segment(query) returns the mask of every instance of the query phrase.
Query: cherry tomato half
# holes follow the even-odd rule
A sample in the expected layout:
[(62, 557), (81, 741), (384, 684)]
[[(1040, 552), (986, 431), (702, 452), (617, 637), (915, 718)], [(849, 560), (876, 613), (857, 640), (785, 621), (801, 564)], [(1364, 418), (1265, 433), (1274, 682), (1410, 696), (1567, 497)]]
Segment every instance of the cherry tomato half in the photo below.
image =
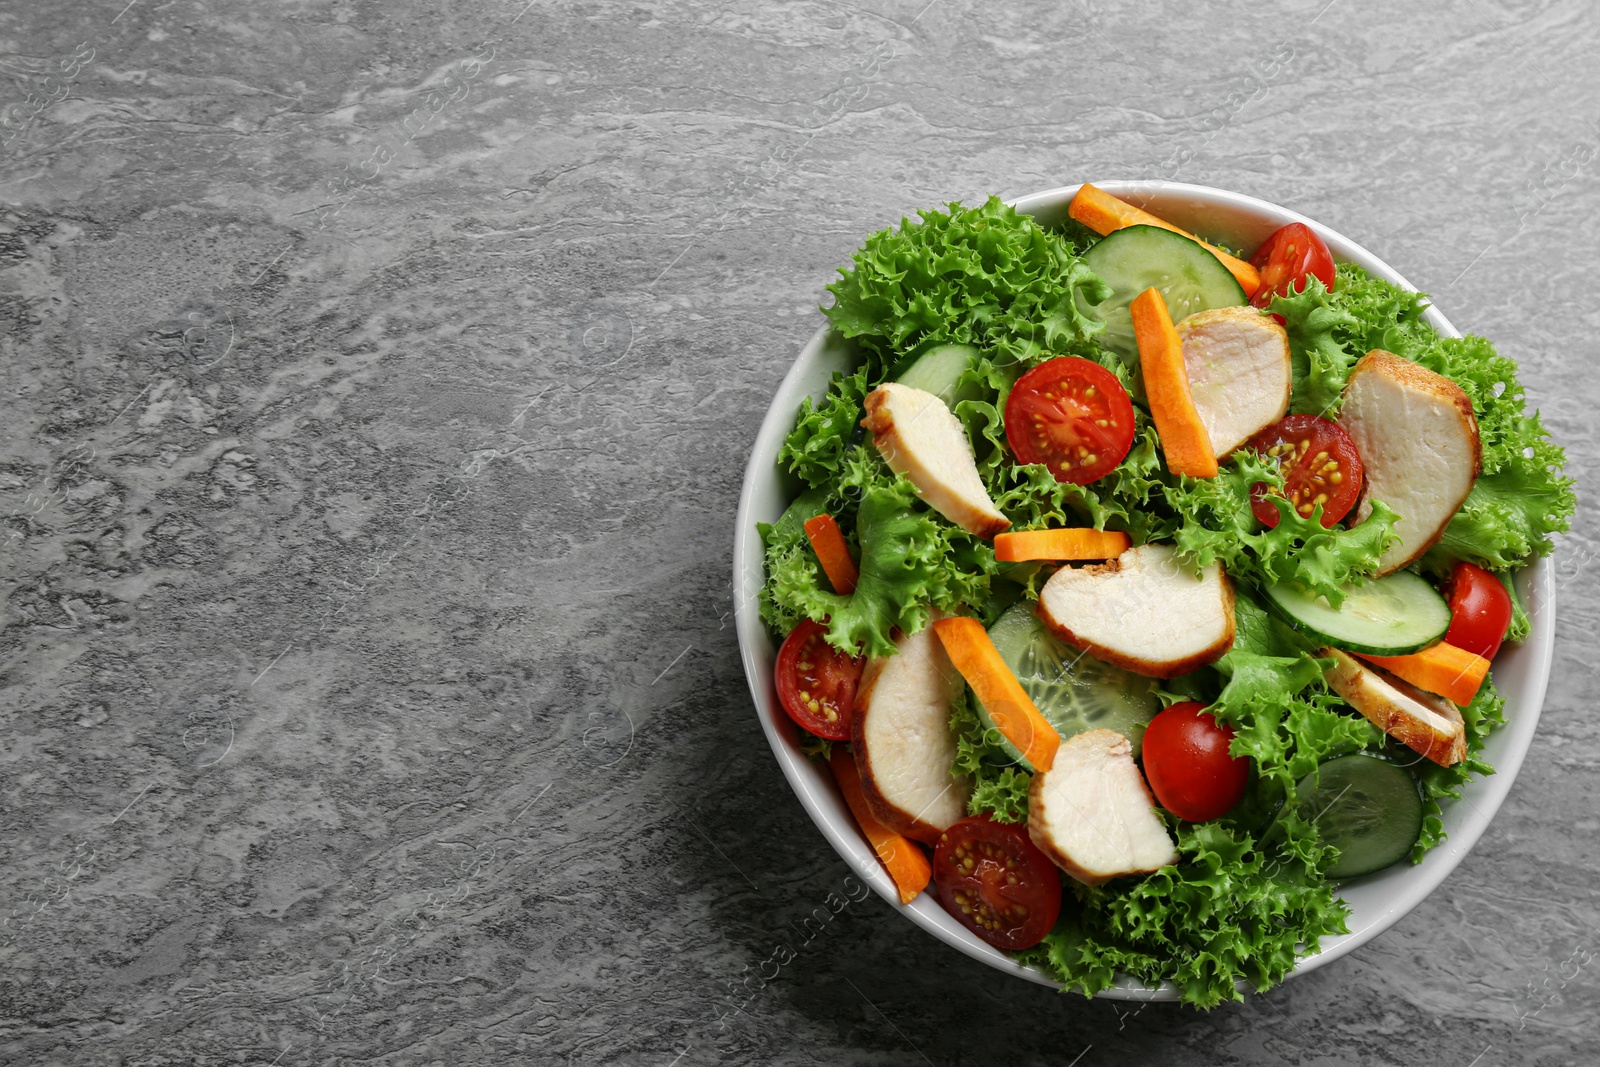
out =
[(1153, 718), (1144, 733), (1142, 755), (1145, 775), (1158, 802), (1169, 811), (1188, 822), (1203, 822), (1225, 815), (1242, 799), (1249, 780), (1249, 759), (1230, 756), (1228, 751), (1235, 732), (1229, 727), (1220, 724), (1195, 701), (1172, 704)]
[(865, 665), (864, 658), (848, 656), (827, 643), (825, 627), (806, 619), (788, 635), (780, 649), (776, 662), (775, 681), (780, 702), (791, 719), (802, 728), (819, 737), (835, 741), (850, 740), (854, 696)]
[[(1265, 457), (1277, 459), (1285, 478), (1285, 493), (1294, 509), (1308, 519), (1318, 503), (1323, 506), (1322, 525), (1330, 528), (1348, 514), (1360, 495), (1364, 473), (1360, 455), (1353, 440), (1339, 424), (1316, 415), (1290, 415), (1257, 433), (1248, 445)], [(1252, 509), (1256, 517), (1269, 529), (1277, 527), (1280, 517), (1277, 507), (1269, 500), (1267, 483), (1256, 483), (1251, 492)]]
[(1513, 609), (1510, 595), (1499, 579), (1492, 573), (1471, 563), (1460, 561), (1455, 564), (1449, 583), (1449, 604), (1453, 618), (1444, 639), (1448, 643), (1492, 660), (1498, 651), (1512, 619)]
[(1250, 302), (1254, 307), (1267, 308), (1273, 297), (1289, 295), (1291, 285), (1296, 292), (1304, 288), (1308, 276), (1316, 276), (1331, 290), (1335, 282), (1334, 260), (1326, 245), (1311, 228), (1302, 223), (1289, 223), (1268, 236), (1249, 261), (1260, 270), (1261, 283)]
[(1085, 486), (1117, 468), (1130, 449), (1134, 433), (1134, 414), (1131, 398), (1113, 373), (1100, 365), (1079, 357), (1062, 357), (1045, 362), (1024, 374), (1016, 383), (1007, 400), (1004, 417), (1007, 440), (1020, 463), (1045, 463), (1059, 481)]
[(985, 815), (965, 818), (951, 825), (938, 839), (933, 862), (933, 875), (945, 910), (984, 941), (1000, 949), (1015, 951), (1036, 945), (1055, 926), (1063, 895), (1059, 870), (1029, 838), (1023, 825), (996, 823)]

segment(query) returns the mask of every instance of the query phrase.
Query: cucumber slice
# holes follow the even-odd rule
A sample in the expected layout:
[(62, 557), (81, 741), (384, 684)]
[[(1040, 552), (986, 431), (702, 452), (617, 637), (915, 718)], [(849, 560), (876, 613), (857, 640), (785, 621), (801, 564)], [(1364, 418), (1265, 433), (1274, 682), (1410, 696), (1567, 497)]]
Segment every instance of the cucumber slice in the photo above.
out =
[(960, 344), (941, 344), (927, 349), (915, 357), (904, 371), (896, 376), (898, 382), (936, 395), (953, 411), (959, 401), (980, 399), (984, 391), (975, 383), (957, 385), (961, 376), (974, 366), (981, 353), (976, 347)]
[(1316, 640), (1352, 652), (1383, 656), (1404, 655), (1424, 648), (1439, 641), (1450, 627), (1451, 611), (1444, 597), (1426, 580), (1409, 571), (1399, 571), (1358, 585), (1346, 584), (1342, 605), (1336, 610), (1325, 600), (1284, 582), (1265, 586), (1261, 589), (1276, 609), (1297, 629)]
[(1339, 858), (1324, 873), (1330, 878), (1345, 879), (1379, 870), (1407, 857), (1421, 832), (1424, 815), (1423, 803), (1414, 777), (1401, 766), (1373, 756), (1354, 754), (1331, 759), (1301, 781), (1298, 811), (1306, 820), (1316, 822), (1324, 842), (1340, 850)]
[(1100, 341), (1104, 347), (1131, 361), (1138, 355), (1128, 304), (1144, 290), (1153, 286), (1162, 293), (1174, 323), (1194, 313), (1220, 307), (1246, 304), (1248, 295), (1216, 256), (1189, 238), (1158, 227), (1139, 225), (1116, 230), (1089, 248), (1083, 257), (1086, 264), (1113, 288), (1112, 296), (1089, 311), (1107, 324)]
[[(1033, 602), (1022, 601), (1009, 608), (989, 630), (990, 639), (1043, 716), (1066, 738), (1092, 728), (1114, 729), (1130, 739), (1136, 759), (1139, 754), (1145, 727), (1160, 709), (1155, 681), (1100, 661), (1060, 642), (1049, 633), (1035, 615)], [(1001, 736), (1001, 744), (1023, 767), (1033, 770), (1018, 750)], [(994, 724), (980, 702), (974, 702), (986, 729)]]

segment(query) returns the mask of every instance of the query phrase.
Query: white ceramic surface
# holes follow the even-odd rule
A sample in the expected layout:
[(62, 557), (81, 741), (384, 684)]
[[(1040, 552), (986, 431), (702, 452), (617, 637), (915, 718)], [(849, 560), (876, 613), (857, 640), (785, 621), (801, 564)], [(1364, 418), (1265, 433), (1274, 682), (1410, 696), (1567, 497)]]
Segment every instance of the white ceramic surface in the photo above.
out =
[[(952, 919), (930, 893), (902, 906), (891, 881), (858, 831), (826, 768), (799, 753), (795, 730), (777, 702), (771, 675), (776, 646), (758, 616), (755, 599), (765, 574), (756, 523), (776, 521), (790, 499), (792, 489), (777, 465), (777, 452), (804, 397), (822, 397), (832, 372), (844, 368), (849, 352), (824, 326), (808, 342), (781, 384), (758, 433), (744, 479), (737, 519), (734, 558), (734, 597), (741, 654), (757, 712), (781, 768), (818, 828), (843, 858), (890, 906), (945, 943), (1000, 970), (1037, 983), (1057, 985), (1052, 975), (1017, 964), (1011, 957), (983, 943)], [(1447, 806), (1442, 817), (1449, 838), (1417, 865), (1402, 864), (1349, 883), (1340, 892), (1350, 906), (1349, 934), (1325, 939), (1320, 953), (1300, 960), (1291, 977), (1335, 960), (1385, 931), (1438, 886), (1480, 838), (1510, 789), (1532, 740), (1548, 681), (1554, 645), (1554, 584), (1550, 567), (1545, 560), (1522, 573), (1519, 586), (1534, 622), (1532, 637), (1520, 647), (1508, 647), (1497, 657), (1492, 675), (1506, 701), (1506, 725), (1488, 739), (1484, 755), (1498, 773), (1470, 784), (1461, 800)], [(1362, 246), (1297, 213), (1248, 196), (1200, 186), (1157, 181), (1098, 182), (1099, 187), (1180, 226), (1238, 248), (1253, 249), (1270, 232), (1291, 220), (1312, 223), (1338, 260), (1351, 262), (1408, 289), (1416, 288)], [(1060, 220), (1078, 187), (1073, 185), (1015, 198), (1011, 203), (1047, 224)], [(1129, 980), (1099, 995), (1118, 999), (1175, 1000), (1178, 992), (1171, 986), (1152, 988)], [(1437, 309), (1428, 309), (1427, 320), (1447, 336), (1460, 334)]]

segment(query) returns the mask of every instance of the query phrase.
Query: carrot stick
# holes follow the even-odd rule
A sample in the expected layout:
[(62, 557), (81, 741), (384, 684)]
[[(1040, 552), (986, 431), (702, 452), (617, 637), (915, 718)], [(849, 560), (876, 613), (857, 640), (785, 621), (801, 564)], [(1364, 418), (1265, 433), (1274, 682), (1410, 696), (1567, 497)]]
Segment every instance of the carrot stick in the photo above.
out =
[(1409, 655), (1390, 657), (1366, 656), (1361, 657), (1384, 668), (1400, 678), (1423, 690), (1444, 696), (1460, 707), (1470, 703), (1483, 683), (1490, 666), (1488, 659), (1447, 643), (1440, 643)]
[(1075, 196), (1069, 207), (1068, 215), (1103, 236), (1119, 229), (1134, 225), (1150, 225), (1174, 232), (1194, 240), (1213, 253), (1235, 278), (1244, 290), (1247, 298), (1253, 296), (1260, 285), (1260, 275), (1256, 267), (1141, 209), (1117, 198), (1086, 182)]
[(1064, 528), (997, 533), (994, 539), (995, 559), (1000, 562), (1015, 562), (1035, 560), (1098, 560), (1118, 557), (1132, 545), (1126, 533), (1082, 528)]
[(829, 513), (822, 513), (804, 522), (804, 529), (827, 577), (837, 593), (845, 596), (853, 593), (859, 578), (859, 571), (837, 522)]
[(1208, 433), (1194, 406), (1180, 342), (1161, 293), (1153, 287), (1147, 289), (1132, 301), (1130, 308), (1143, 374), (1147, 401), (1169, 469), (1176, 474), (1198, 477), (1215, 477), (1219, 471)]
[(830, 763), (841, 792), (861, 829), (894, 881), (902, 904), (908, 904), (925, 889), (931, 878), (931, 865), (926, 855), (916, 843), (883, 825), (872, 813), (867, 804), (854, 756), (841, 745), (835, 745), (830, 755)]
[(1041, 772), (1051, 769), (1060, 742), (1059, 733), (1041, 714), (1001, 657), (981, 623), (971, 617), (949, 617), (934, 622), (934, 628), (953, 664), (978, 696), (1000, 733), (1017, 748), (1035, 769)]

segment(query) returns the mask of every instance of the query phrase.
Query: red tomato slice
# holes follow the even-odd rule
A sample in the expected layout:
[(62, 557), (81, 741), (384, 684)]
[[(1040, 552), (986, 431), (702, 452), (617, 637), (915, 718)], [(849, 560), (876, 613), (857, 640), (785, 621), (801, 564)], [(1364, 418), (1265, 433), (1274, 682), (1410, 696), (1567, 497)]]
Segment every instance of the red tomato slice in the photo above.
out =
[(1000, 949), (1015, 951), (1036, 945), (1054, 927), (1061, 907), (1062, 889), (1059, 870), (1031, 841), (1022, 825), (996, 823), (986, 815), (965, 818), (953, 824), (938, 839), (933, 862), (933, 874), (944, 908), (984, 941)]
[(1513, 611), (1511, 598), (1501, 581), (1492, 573), (1471, 563), (1460, 561), (1455, 564), (1449, 584), (1449, 603), (1452, 614), (1452, 621), (1444, 639), (1448, 643), (1491, 660), (1497, 653), (1512, 619)]
[(1020, 463), (1045, 463), (1059, 481), (1085, 486), (1117, 468), (1130, 449), (1134, 433), (1134, 414), (1131, 399), (1114, 374), (1100, 365), (1079, 357), (1062, 357), (1045, 362), (1024, 374), (1016, 383), (1007, 400), (1004, 417), (1007, 440)]
[[(1319, 503), (1323, 509), (1321, 524), (1330, 528), (1347, 515), (1358, 499), (1364, 474), (1359, 452), (1347, 432), (1333, 421), (1312, 414), (1291, 415), (1255, 434), (1248, 446), (1265, 456), (1277, 459), (1285, 478), (1285, 493), (1294, 508), (1301, 516), (1309, 518)], [(1281, 521), (1277, 507), (1269, 500), (1267, 483), (1256, 483), (1251, 492), (1252, 509), (1256, 517), (1271, 530)]]
[(864, 658), (847, 656), (826, 642), (824, 627), (807, 619), (788, 635), (780, 649), (776, 662), (775, 681), (780, 702), (794, 723), (816, 736), (833, 741), (844, 741), (850, 738), (853, 706), (856, 690), (865, 665)]
[(1251, 258), (1251, 263), (1260, 270), (1261, 283), (1249, 302), (1259, 308), (1267, 308), (1274, 296), (1289, 296), (1291, 285), (1296, 292), (1305, 288), (1307, 276), (1316, 276), (1331, 290), (1335, 282), (1335, 266), (1331, 252), (1311, 228), (1302, 223), (1290, 223), (1277, 230), (1266, 239)]
[(1195, 701), (1172, 704), (1154, 717), (1148, 725), (1143, 738), (1142, 757), (1145, 775), (1159, 804), (1185, 821), (1204, 822), (1226, 814), (1242, 799), (1249, 781), (1249, 759), (1230, 756), (1228, 751), (1235, 732), (1229, 727), (1220, 724)]

